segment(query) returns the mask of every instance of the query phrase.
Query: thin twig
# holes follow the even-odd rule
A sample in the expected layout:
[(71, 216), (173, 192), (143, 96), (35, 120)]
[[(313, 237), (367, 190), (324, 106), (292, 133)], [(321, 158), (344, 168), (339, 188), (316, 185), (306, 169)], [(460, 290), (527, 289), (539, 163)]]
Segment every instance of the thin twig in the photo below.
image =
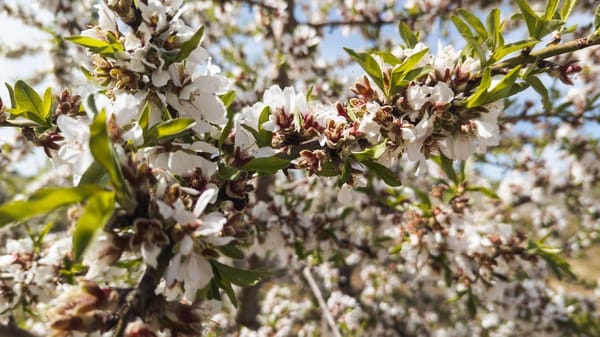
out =
[(331, 330), (333, 331), (334, 337), (341, 337), (339, 330), (335, 321), (325, 302), (321, 292), (312, 275), (310, 271), (310, 267), (304, 267), (303, 274), (305, 278), (306, 278), (311, 289), (319, 304), (324, 315)]

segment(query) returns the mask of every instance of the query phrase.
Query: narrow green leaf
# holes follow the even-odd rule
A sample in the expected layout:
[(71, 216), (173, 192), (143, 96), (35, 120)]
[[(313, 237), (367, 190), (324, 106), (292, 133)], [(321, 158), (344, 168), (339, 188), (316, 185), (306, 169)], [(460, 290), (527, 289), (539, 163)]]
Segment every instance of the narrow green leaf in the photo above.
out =
[(543, 259), (553, 272), (558, 279), (562, 279), (565, 275), (572, 279), (576, 279), (576, 276), (573, 272), (570, 265), (563, 257), (559, 255), (562, 251), (561, 249), (544, 244), (545, 238), (537, 242), (533, 241), (529, 241), (527, 248), (528, 253), (533, 254), (539, 256)]
[(235, 99), (235, 91), (232, 90), (220, 96), (219, 97), (223, 103), (226, 108), (229, 108), (234, 101)]
[(539, 42), (536, 40), (523, 40), (512, 43), (508, 44), (495, 50), (495, 51), (492, 55), (491, 59), (495, 62), (501, 59), (505, 56), (511, 53), (535, 46)]
[(203, 36), (205, 27), (201, 26), (190, 39), (185, 42), (181, 45), (180, 51), (177, 55), (174, 62), (180, 62), (186, 59), (198, 46)]
[(551, 104), (548, 90), (541, 80), (536, 76), (534, 75), (528, 75), (525, 79), (528, 84), (542, 97), (542, 100), (543, 108), (547, 110), (551, 108)]
[(337, 176), (341, 173), (331, 161), (327, 161), (323, 163), (321, 170), (316, 173), (319, 176), (328, 177), (332, 177)]
[(367, 160), (376, 160), (380, 158), (384, 154), (387, 147), (387, 140), (380, 143), (372, 146), (364, 150), (357, 152), (352, 152), (351, 156), (356, 160), (360, 162)]
[(476, 316), (477, 312), (477, 301), (478, 301), (475, 295), (474, 296), (470, 287), (467, 292), (467, 305), (468, 311), (469, 313), (472, 318)]
[(79, 45), (85, 47), (94, 53), (106, 56), (114, 56), (114, 53), (118, 51), (123, 51), (124, 49), (123, 45), (119, 42), (115, 41), (111, 43), (105, 41), (84, 36), (79, 36), (74, 36), (66, 37), (65, 39)]
[(176, 137), (193, 126), (196, 120), (189, 118), (176, 118), (156, 124), (149, 129), (144, 135), (144, 140), (145, 145), (154, 144), (163, 139)]
[(405, 22), (401, 21), (400, 21), (398, 25), (398, 30), (400, 35), (402, 39), (406, 44), (407, 48), (414, 48), (415, 46), (418, 42), (418, 38), (409, 26)]
[(403, 184), (399, 178), (395, 173), (385, 166), (373, 161), (369, 160), (365, 160), (360, 163), (368, 168), (370, 172), (380, 178), (387, 184), (393, 187), (401, 186)]
[(95, 100), (94, 94), (92, 93), (87, 96), (86, 101), (87, 107), (91, 113), (95, 116), (97, 116), (99, 112), (98, 111)]
[[(515, 82), (519, 75), (521, 68), (520, 64), (512, 70), (500, 81), (491, 89), (480, 92), (480, 87), (475, 94), (468, 99), (466, 106), (470, 108), (483, 105), (500, 100), (501, 99), (506, 98), (526, 88), (522, 86), (515, 86)], [(489, 72), (488, 68), (484, 73), (484, 79)], [(491, 83), (491, 76), (490, 78), (490, 85)]]
[(142, 110), (142, 112), (138, 120), (138, 123), (144, 132), (147, 132), (149, 125), (151, 108), (150, 110), (150, 102), (146, 101)]
[(16, 102), (14, 92), (14, 90), (11, 85), (5, 82), (5, 85), (9, 94), (10, 99), (11, 103), (11, 108), (16, 108)]
[(245, 270), (236, 268), (220, 263), (215, 260), (209, 260), (214, 269), (216, 269), (222, 278), (238, 286), (242, 287), (246, 287), (255, 285), (261, 281), (265, 280), (273, 275), (271, 272), (256, 270)]
[(106, 171), (99, 162), (95, 161), (86, 169), (79, 182), (77, 186), (81, 186), (89, 184), (99, 184), (102, 179), (106, 176)]
[(560, 14), (561, 20), (566, 21), (568, 17), (569, 17), (577, 2), (576, 0), (565, 0), (565, 2), (562, 7), (560, 11)]
[(79, 260), (96, 235), (96, 232), (106, 224), (112, 215), (115, 205), (115, 196), (113, 191), (98, 191), (90, 197), (84, 209), (83, 213), (77, 222), (73, 234), (73, 251), (75, 259)]
[(96, 161), (99, 162), (109, 175), (111, 183), (115, 189), (124, 195), (128, 195), (127, 186), (121, 169), (121, 165), (116, 155), (109, 139), (106, 127), (106, 113), (103, 109), (95, 118), (90, 128), (90, 135), (89, 146), (93, 156)]
[(541, 19), (529, 5), (526, 0), (516, 0), (517, 4), (519, 7), (523, 17), (526, 23), (530, 37), (535, 39), (539, 39), (539, 36), (537, 34), (538, 25)]
[(49, 125), (50, 121), (51, 113), (52, 96), (52, 92), (50, 87), (48, 87), (45, 92), (43, 98), (41, 108), (42, 116), (41, 114), (42, 119), (46, 121)]
[(594, 16), (594, 30), (596, 31), (600, 30), (600, 5), (597, 6)]
[(340, 187), (345, 183), (347, 183), (351, 175), (352, 169), (350, 160), (346, 160), (343, 167), (340, 175), (336, 183), (336, 186)]
[(491, 71), (489, 68), (485, 68), (483, 73), (481, 81), (475, 92), (467, 99), (466, 104), (467, 108), (470, 108), (478, 106), (480, 101), (483, 101), (483, 97), (487, 91), (487, 90), (491, 84)]
[(431, 205), (432, 207), (431, 201), (428, 194), (426, 192), (416, 188), (412, 188), (419, 202), (418, 207), (422, 210), (423, 214), (427, 217), (431, 215)]
[(421, 67), (413, 69), (407, 72), (404, 77), (404, 80), (408, 81), (412, 81), (417, 80), (426, 75), (430, 73), (434, 70), (434, 67), (430, 66), (423, 66), (425, 67)]
[(426, 48), (410, 56), (399, 66), (392, 71), (395, 72), (405, 73), (409, 71), (414, 69), (417, 64), (421, 61), (424, 56), (428, 53), (429, 50), (430, 49)]
[(458, 8), (457, 11), (470, 25), (474, 30), (477, 34), (480, 40), (480, 41), (484, 41), (488, 40), (488, 34), (482, 21), (470, 11), (466, 9), (462, 8)]
[(231, 258), (236, 259), (243, 259), (244, 257), (244, 252), (240, 249), (234, 244), (229, 244), (227, 245), (223, 246), (219, 246), (215, 247), (224, 255)]
[[(272, 133), (264, 129), (263, 124), (269, 121), (269, 117), (271, 113), (270, 107), (268, 105), (264, 107), (259, 116), (258, 125), (258, 133), (260, 137), (260, 142), (257, 144), (261, 147), (271, 145), (272, 137)], [(302, 120), (300, 116), (298, 111), (294, 111), (294, 118), (298, 126), (302, 124)]]
[(439, 165), (442, 169), (446, 175), (453, 183), (457, 185), (459, 182), (458, 176), (457, 176), (453, 166), (453, 160), (449, 158), (442, 153), (441, 152), (439, 156), (431, 156), (431, 159)]
[(545, 21), (552, 19), (557, 10), (559, 4), (559, 0), (547, 0), (547, 3), (546, 3), (544, 15), (541, 18)]
[(451, 19), (452, 22), (455, 26), (460, 34), (466, 39), (474, 39), (475, 41), (475, 36), (474, 36), (472, 31), (469, 26), (463, 19), (458, 16), (452, 16)]
[(468, 191), (479, 192), (492, 199), (496, 200), (500, 200), (500, 198), (495, 192), (490, 189), (486, 187), (480, 186), (470, 186), (465, 189)]
[(45, 214), (56, 209), (83, 201), (98, 190), (95, 186), (86, 185), (73, 188), (64, 188), (50, 187), (41, 189), (34, 193), (26, 200), (18, 200), (8, 202), (0, 206), (0, 227), (12, 222), (19, 221), (23, 221), (39, 215)]
[(362, 52), (358, 53), (353, 50), (348, 48), (343, 48), (361, 67), (373, 80), (375, 83), (382, 91), (385, 90), (383, 83), (383, 75), (382, 70), (380, 66), (374, 58), (368, 53)]
[(491, 41), (492, 50), (496, 50), (504, 45), (499, 43), (504, 41), (501, 39), (502, 31), (503, 27), (500, 21), (500, 10), (497, 8), (493, 8), (490, 12), (487, 17), (486, 23), (490, 41)]
[(289, 167), (290, 160), (278, 157), (272, 156), (274, 157), (254, 158), (249, 161), (249, 162), (242, 166), (242, 170), (243, 169), (251, 171), (255, 171), (259, 173), (263, 173), (270, 174), (278, 172), (278, 171)]
[(391, 65), (391, 66), (395, 66), (402, 63), (404, 61), (389, 52), (383, 51), (377, 51), (373, 54), (380, 56), (385, 63)]
[(487, 99), (486, 99), (484, 104), (490, 103), (508, 97), (511, 92), (512, 87), (519, 75), (521, 68), (521, 64), (513, 69), (498, 83), (494, 87), (489, 90)]
[(402, 248), (402, 244), (399, 244), (395, 246), (390, 248), (388, 251), (389, 254), (392, 255), (396, 254), (400, 252), (401, 252)]

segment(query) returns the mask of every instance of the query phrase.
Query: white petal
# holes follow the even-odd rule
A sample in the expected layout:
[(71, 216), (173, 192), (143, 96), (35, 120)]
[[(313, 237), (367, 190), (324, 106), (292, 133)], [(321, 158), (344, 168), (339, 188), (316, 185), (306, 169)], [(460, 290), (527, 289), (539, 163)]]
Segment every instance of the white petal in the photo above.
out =
[(156, 87), (161, 87), (166, 85), (167, 83), (171, 78), (171, 77), (168, 71), (162, 70), (156, 70), (152, 75), (152, 84)]
[(206, 207), (209, 203), (213, 203), (216, 199), (218, 194), (218, 187), (213, 184), (209, 184), (206, 190), (202, 193), (198, 199), (194, 208), (193, 213), (198, 217), (203, 213)]
[(219, 212), (213, 212), (206, 215), (202, 218), (201, 226), (194, 232), (200, 235), (205, 236), (213, 235), (221, 232), (227, 220), (223, 214)]

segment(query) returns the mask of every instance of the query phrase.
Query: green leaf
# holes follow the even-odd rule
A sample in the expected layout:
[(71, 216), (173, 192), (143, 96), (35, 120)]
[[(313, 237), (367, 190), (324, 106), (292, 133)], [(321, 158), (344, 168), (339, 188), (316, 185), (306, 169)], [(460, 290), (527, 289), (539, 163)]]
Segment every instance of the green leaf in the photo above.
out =
[(374, 174), (378, 177), (382, 179), (385, 183), (393, 187), (401, 186), (403, 184), (399, 178), (395, 173), (385, 166), (373, 161), (369, 160), (365, 160), (360, 163), (368, 168), (370, 172)]
[(471, 288), (469, 288), (467, 292), (467, 305), (468, 311), (471, 317), (473, 318), (476, 316), (477, 312), (477, 304), (478, 300), (476, 296), (474, 295), (473, 294)]
[(467, 108), (471, 108), (482, 104), (477, 104), (485, 99), (483, 97), (488, 89), (491, 84), (491, 71), (489, 68), (485, 68), (479, 85), (474, 93), (467, 99), (466, 104)]
[(431, 201), (428, 194), (426, 192), (416, 188), (412, 188), (416, 196), (419, 201), (420, 202), (418, 206), (423, 212), (424, 216), (428, 217), (431, 213), (431, 205), (432, 207)]
[[(270, 146), (272, 141), (272, 133), (264, 129), (263, 124), (269, 121), (269, 117), (271, 113), (270, 106), (265, 106), (261, 112), (259, 116), (258, 123), (258, 133), (260, 138), (258, 141), (258, 147)], [(302, 124), (301, 117), (299, 117), (299, 112), (294, 111), (294, 117), (298, 126)]]
[(560, 16), (563, 21), (566, 21), (568, 17), (569, 17), (577, 2), (576, 0), (565, 0), (565, 2), (562, 7), (560, 11)]
[(12, 108), (16, 108), (16, 102), (14, 92), (14, 90), (11, 85), (5, 82), (5, 85), (9, 94), (10, 99)]
[(271, 174), (279, 171), (288, 167), (290, 163), (290, 160), (278, 157), (272, 156), (274, 157), (253, 158), (249, 162), (242, 166), (242, 170), (243, 169), (251, 171), (255, 171), (259, 173)]
[(43, 97), (41, 109), (42, 114), (41, 116), (49, 125), (50, 121), (51, 113), (52, 95), (52, 92), (50, 87), (48, 87), (45, 92)]
[(475, 37), (471, 29), (463, 19), (458, 16), (452, 16), (451, 19), (452, 22), (455, 26), (460, 34), (465, 38), (471, 39), (475, 39)]
[(190, 39), (185, 42), (181, 45), (180, 51), (177, 55), (174, 62), (180, 62), (186, 59), (198, 46), (203, 36), (204, 32), (204, 26), (201, 26)]
[(442, 153), (441, 152), (439, 156), (431, 156), (431, 159), (439, 165), (442, 169), (446, 175), (455, 185), (459, 185), (459, 180), (454, 169), (453, 164), (453, 160), (449, 158)]
[(462, 8), (458, 8), (457, 11), (470, 25), (478, 35), (480, 41), (484, 41), (488, 40), (488, 33), (486, 30), (484, 25), (480, 19), (468, 10)]
[(526, 0), (516, 0), (517, 4), (519, 7), (523, 17), (526, 23), (530, 37), (535, 39), (539, 39), (537, 31), (541, 18), (535, 13)]
[(414, 48), (415, 46), (418, 42), (418, 37), (406, 23), (402, 21), (400, 21), (398, 25), (398, 30), (401, 37), (406, 44), (407, 48)]
[(600, 4), (596, 9), (594, 16), (594, 30), (596, 31), (600, 30)]
[(224, 94), (219, 96), (219, 97), (223, 103), (226, 108), (229, 108), (234, 101), (235, 99), (235, 91), (231, 90)]
[(340, 175), (336, 183), (337, 187), (341, 187), (345, 182), (346, 184), (351, 176), (352, 169), (350, 160), (346, 160), (343, 167)]
[(378, 62), (368, 53), (362, 52), (358, 53), (353, 50), (348, 48), (343, 48), (361, 67), (373, 80), (375, 83), (382, 91), (385, 90), (383, 82), (383, 75), (382, 70)]
[(434, 70), (434, 67), (430, 66), (425, 66), (423, 67), (415, 68), (407, 72), (404, 76), (404, 80), (409, 81), (413, 81), (419, 79), (425, 75), (429, 74), (430, 73)]
[(393, 66), (400, 64), (404, 61), (401, 59), (389, 52), (383, 51), (377, 51), (373, 54), (380, 56), (385, 63), (390, 65)]
[(143, 108), (142, 112), (138, 120), (139, 125), (145, 133), (148, 130), (150, 118), (150, 113), (151, 111), (150, 106), (150, 102), (146, 101)]
[(512, 70), (500, 81), (491, 89), (487, 90), (491, 84), (490, 68), (486, 68), (483, 75), (482, 82), (475, 93), (467, 101), (467, 107), (471, 108), (483, 105), (500, 100), (501, 99), (506, 98), (519, 91), (526, 89), (521, 86), (516, 86), (513, 91), (513, 87), (521, 69), (520, 65)]
[(495, 192), (490, 189), (486, 187), (480, 186), (470, 186), (466, 188), (466, 192), (467, 191), (479, 192), (492, 199), (496, 200), (500, 200), (500, 198)]
[(493, 53), (491, 58), (493, 61), (497, 61), (501, 59), (505, 56), (511, 53), (535, 46), (539, 42), (536, 40), (523, 40), (517, 42), (511, 43), (499, 48)]
[(103, 109), (95, 118), (90, 127), (90, 135), (89, 146), (95, 160), (105, 169), (109, 176), (112, 184), (116, 191), (123, 195), (130, 195), (121, 169), (121, 165), (115, 153), (107, 133), (106, 122), (106, 113)]
[(319, 171), (315, 173), (319, 176), (326, 177), (331, 177), (338, 176), (340, 173), (336, 166), (330, 161), (327, 161), (322, 164), (322, 167), (320, 171)]
[(399, 244), (395, 246), (390, 248), (388, 251), (389, 254), (392, 255), (396, 254), (400, 252), (401, 252), (402, 248), (402, 244)]
[(159, 141), (164, 139), (176, 137), (193, 126), (196, 120), (189, 118), (176, 118), (156, 124), (149, 129), (144, 135), (144, 144), (146, 145), (155, 144)]
[(15, 83), (14, 90), (14, 96), (16, 104), (16, 108), (11, 111), (12, 114), (17, 115), (24, 114), (29, 119), (41, 125), (47, 125), (44, 115), (42, 100), (38, 93), (33, 88), (23, 81), (20, 80)]
[(79, 181), (78, 186), (81, 186), (89, 184), (97, 184), (106, 176), (106, 172), (100, 163), (95, 160), (86, 170)]
[(545, 21), (552, 19), (557, 10), (559, 4), (559, 0), (547, 0), (547, 3), (546, 3), (544, 15), (541, 18)]
[(218, 262), (214, 260), (210, 260), (211, 265), (213, 266), (213, 270), (217, 270), (222, 279), (230, 282), (238, 286), (242, 287), (246, 287), (255, 285), (260, 282), (274, 275), (270, 272), (258, 270), (245, 270), (232, 267)]
[(244, 252), (240, 249), (234, 244), (227, 244), (229, 245), (221, 246), (217, 246), (216, 249), (224, 255), (231, 258), (236, 259), (243, 259), (244, 257)]
[(543, 107), (544, 109), (548, 110), (551, 108), (552, 104), (551, 104), (549, 95), (548, 90), (541, 80), (537, 77), (537, 76), (529, 74), (525, 79), (528, 84), (542, 97), (542, 101)]
[(576, 275), (572, 271), (571, 267), (567, 261), (559, 255), (562, 251), (561, 249), (547, 245), (544, 242), (547, 237), (537, 242), (533, 241), (529, 241), (527, 248), (528, 253), (536, 255), (541, 257), (546, 263), (550, 268), (558, 279), (562, 279), (565, 275), (572, 279), (576, 279)]
[(429, 50), (430, 49), (426, 48), (422, 50), (413, 54), (404, 60), (404, 62), (393, 70), (394, 73), (398, 72), (401, 73), (405, 73), (409, 71), (414, 69), (417, 64), (421, 61), (424, 56), (428, 53)]
[(34, 193), (26, 200), (17, 200), (8, 202), (0, 206), (0, 227), (12, 222), (19, 221), (23, 221), (39, 215), (45, 214), (59, 208), (84, 201), (88, 197), (98, 191), (98, 187), (87, 185), (74, 188), (65, 188), (49, 187), (41, 189)]
[(372, 146), (362, 151), (358, 152), (352, 152), (351, 155), (354, 159), (360, 162), (367, 160), (376, 160), (380, 158), (384, 154), (387, 147), (387, 141), (385, 140), (378, 144)]
[(114, 56), (115, 52), (125, 50), (122, 44), (116, 40), (114, 40), (110, 43), (103, 40), (95, 39), (87, 36), (74, 36), (66, 37), (65, 39), (79, 45), (85, 47), (94, 53), (96, 53), (105, 56)]
[(105, 225), (112, 215), (115, 205), (115, 196), (113, 191), (99, 191), (90, 197), (81, 216), (77, 222), (73, 234), (73, 251), (75, 260), (79, 260), (82, 256), (86, 249), (95, 237), (97, 231)]
[(494, 8), (489, 13), (486, 21), (487, 29), (489, 34), (489, 38), (493, 50), (503, 47), (504, 43), (502, 36), (503, 24), (500, 20), (500, 11), (498, 8)]
[(519, 75), (521, 68), (521, 64), (513, 69), (498, 83), (494, 87), (490, 89), (487, 96), (488, 96), (484, 104), (494, 102), (504, 98), (508, 97), (511, 92), (512, 87)]
[(88, 95), (86, 99), (86, 103), (89, 110), (90, 111), (91, 111), (94, 116), (97, 116), (99, 112), (98, 111), (95, 100), (94, 94), (92, 93)]

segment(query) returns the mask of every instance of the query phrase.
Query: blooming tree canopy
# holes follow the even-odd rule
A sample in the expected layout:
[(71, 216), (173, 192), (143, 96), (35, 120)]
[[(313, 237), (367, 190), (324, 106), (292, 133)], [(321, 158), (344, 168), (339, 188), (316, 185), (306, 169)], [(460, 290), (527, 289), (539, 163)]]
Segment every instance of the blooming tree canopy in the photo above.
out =
[[(0, 100), (0, 126), (19, 131), (0, 143), (0, 185), (0, 336), (247, 336), (600, 336), (600, 278), (579, 277), (568, 261), (584, 254), (600, 242), (600, 153), (599, 142), (600, 10), (592, 1), (550, 0), (543, 2), (459, 1), (314, 1), (56, 0), (3, 3), (0, 12), (47, 32), (53, 39), (45, 46), (20, 45), (1, 47), (0, 55), (16, 58), (42, 52), (50, 56), (51, 66), (6, 86), (8, 95)], [(13, 166), (35, 149), (44, 153), (50, 165), (36, 177), (24, 177)], [(330, 49), (331, 36), (364, 40), (369, 47)]]

